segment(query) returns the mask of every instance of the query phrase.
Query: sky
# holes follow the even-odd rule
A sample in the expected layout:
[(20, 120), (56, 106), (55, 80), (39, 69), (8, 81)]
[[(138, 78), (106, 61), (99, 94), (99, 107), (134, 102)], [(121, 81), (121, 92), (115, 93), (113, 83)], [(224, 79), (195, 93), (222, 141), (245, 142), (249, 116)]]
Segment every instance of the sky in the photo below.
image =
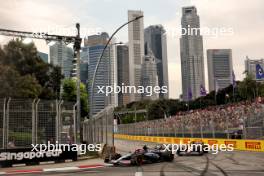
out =
[[(179, 34), (175, 32), (179, 30), (181, 26), (181, 11), (182, 7), (192, 5), (196, 6), (200, 21), (201, 28), (218, 29), (222, 28), (227, 29), (232, 29), (232, 35), (220, 35), (216, 36), (210, 35), (204, 35), (203, 37), (205, 72), (206, 87), (208, 87), (208, 82), (206, 52), (207, 49), (219, 49), (228, 48), (232, 49), (233, 67), (237, 80), (243, 79), (244, 63), (246, 56), (253, 59), (257, 59), (264, 58), (264, 0), (164, 0), (68, 0), (7, 0), (0, 0), (0, 28), (19, 30), (48, 32), (49, 34), (68, 35), (75, 35), (74, 27), (76, 22), (80, 23), (82, 36), (95, 34), (102, 31), (112, 34), (119, 26), (127, 21), (127, 10), (142, 10), (144, 13), (144, 26), (162, 24), (167, 32), (167, 42), (170, 98), (178, 98), (181, 93), (181, 76)], [(128, 33), (126, 27), (116, 35), (116, 41), (128, 42)], [(44, 41), (34, 40), (38, 49), (43, 52), (48, 52), (48, 47)], [(12, 38), (0, 36), (0, 44), (3, 45)]]

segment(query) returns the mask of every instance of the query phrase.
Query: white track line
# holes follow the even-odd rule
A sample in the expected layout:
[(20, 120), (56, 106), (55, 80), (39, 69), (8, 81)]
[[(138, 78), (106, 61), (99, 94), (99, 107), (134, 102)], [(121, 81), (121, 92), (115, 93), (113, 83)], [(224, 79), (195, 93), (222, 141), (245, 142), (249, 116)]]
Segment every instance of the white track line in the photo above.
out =
[(143, 176), (143, 172), (135, 172), (135, 176)]
[(55, 168), (47, 169), (43, 169), (43, 172), (59, 171), (66, 171), (75, 170), (79, 170), (79, 167), (65, 167), (61, 168)]

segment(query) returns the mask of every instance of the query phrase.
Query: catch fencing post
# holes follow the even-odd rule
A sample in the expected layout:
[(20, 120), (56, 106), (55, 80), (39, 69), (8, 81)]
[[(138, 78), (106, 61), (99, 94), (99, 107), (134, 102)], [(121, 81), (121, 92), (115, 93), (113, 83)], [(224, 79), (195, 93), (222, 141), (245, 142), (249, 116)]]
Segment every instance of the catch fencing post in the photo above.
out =
[[(114, 138), (115, 132), (114, 134), (115, 130), (114, 128), (115, 128), (114, 124), (115, 126), (114, 121), (114, 116), (113, 112), (114, 114), (114, 109), (111, 109), (111, 114), (112, 128), (112, 146), (114, 146)], [(117, 129), (117, 126), (116, 127)]]
[(57, 142), (61, 143), (61, 139), (62, 125), (63, 125), (62, 122), (62, 105), (64, 102), (65, 101), (61, 100), (59, 106), (59, 141)]
[(10, 97), (7, 102), (6, 111), (6, 116), (5, 117), (6, 121), (5, 126), (6, 124), (6, 133), (5, 137), (6, 135), (5, 142), (5, 148), (9, 147), (6, 145), (8, 145), (9, 133), (9, 113), (10, 111), (9, 106), (11, 99)]
[(247, 132), (246, 123), (244, 117), (243, 118), (243, 135), (244, 133), (243, 138), (246, 139), (247, 137)]
[(3, 126), (2, 136), (3, 134), (2, 139), (2, 148), (5, 149), (6, 147), (6, 141), (5, 143), (6, 139), (6, 131), (7, 133), (6, 128), (6, 98), (4, 98), (3, 102), (4, 100), (3, 107), (3, 121), (2, 128)]
[(200, 129), (201, 138), (203, 138), (203, 132), (202, 119), (200, 118), (199, 117)]
[(60, 135), (61, 131), (61, 106), (63, 102), (63, 100), (60, 100), (59, 103), (57, 99), (56, 102), (56, 109), (57, 113), (56, 118), (56, 142), (57, 140), (59, 144), (61, 141), (61, 133)]
[(181, 125), (182, 137), (185, 137), (184, 132), (184, 127), (183, 120), (183, 116), (181, 119), (181, 123), (180, 121)]
[(108, 135), (107, 137), (108, 131), (108, 108), (107, 106), (105, 115), (106, 121), (106, 134), (105, 132), (106, 139), (106, 143), (108, 146)]
[(105, 140), (104, 139), (104, 135), (103, 137), (104, 131), (104, 120), (102, 120), (104, 119), (100, 120), (100, 124), (101, 128), (100, 126), (101, 132), (100, 130), (101, 136), (101, 141)]
[(261, 112), (262, 116), (262, 122), (263, 120), (262, 129), (262, 135), (264, 135), (264, 106), (262, 106), (262, 114)]
[(59, 139), (59, 128), (58, 130), (59, 126), (59, 119), (58, 121), (59, 117), (59, 103), (57, 99), (56, 101), (56, 141), (60, 140)]
[(190, 126), (191, 130), (190, 128), (191, 133), (191, 137), (193, 138), (193, 125), (192, 121)]
[(165, 131), (164, 124), (165, 126), (164, 122), (162, 126), (162, 130), (163, 138), (165, 135)]
[(32, 144), (36, 144), (37, 142), (37, 123), (38, 125), (37, 120), (38, 116), (37, 114), (38, 104), (40, 100), (38, 99), (34, 99), (32, 103)]
[(174, 129), (174, 137), (177, 137), (176, 127), (174, 123), (173, 125)]
[(32, 135), (31, 133), (32, 138), (31, 141), (32, 139), (32, 144), (35, 144), (35, 129), (36, 131), (35, 124), (36, 124), (35, 121), (36, 123), (35, 118), (35, 105), (36, 99), (34, 99), (32, 103), (32, 123), (31, 121), (32, 125)]
[(96, 121), (94, 117), (93, 119), (93, 142), (95, 145), (96, 141)]
[[(77, 122), (76, 124), (77, 120), (76, 111), (77, 104), (78, 103), (74, 104), (73, 109), (73, 114), (74, 112), (73, 116), (74, 120), (73, 118), (74, 122), (74, 142), (76, 145), (77, 139)], [(83, 130), (84, 132), (84, 129)]]
[(226, 116), (225, 121), (226, 131), (227, 135), (227, 139), (229, 139), (230, 138), (229, 133), (228, 120), (228, 116)]
[(40, 101), (40, 99), (38, 99), (36, 103), (35, 110), (35, 144), (39, 143), (38, 142), (38, 117), (39, 119), (38, 114), (38, 105)]
[(213, 138), (215, 138), (215, 127), (213, 119), (211, 122), (213, 123), (211, 123), (212, 131)]

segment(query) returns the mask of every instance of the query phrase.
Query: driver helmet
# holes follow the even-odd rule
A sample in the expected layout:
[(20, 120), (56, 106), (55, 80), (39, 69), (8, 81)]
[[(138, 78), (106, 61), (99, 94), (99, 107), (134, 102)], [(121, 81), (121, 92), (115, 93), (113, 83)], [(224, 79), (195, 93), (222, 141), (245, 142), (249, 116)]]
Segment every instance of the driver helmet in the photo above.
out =
[(143, 150), (147, 150), (148, 148), (145, 144), (143, 147)]

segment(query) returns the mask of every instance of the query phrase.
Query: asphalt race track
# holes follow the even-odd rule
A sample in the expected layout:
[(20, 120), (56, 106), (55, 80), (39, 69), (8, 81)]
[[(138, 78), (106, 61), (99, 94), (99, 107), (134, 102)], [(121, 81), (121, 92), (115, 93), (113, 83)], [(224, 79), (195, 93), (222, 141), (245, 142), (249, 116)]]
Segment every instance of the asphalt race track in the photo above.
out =
[[(264, 176), (264, 153), (250, 152), (235, 151), (233, 152), (223, 152), (216, 154), (207, 154), (203, 156), (182, 156), (184, 157), (175, 156), (174, 162), (170, 163), (165, 162), (161, 163), (151, 164), (144, 165), (140, 167), (110, 167), (100, 168), (89, 170), (83, 170), (75, 172), (65, 172), (38, 174), (34, 175), (54, 175), (63, 176), (78, 175), (101, 176), (166, 176), (222, 176)], [(119, 152), (124, 153), (132, 151), (136, 148), (142, 147), (146, 143), (131, 141), (116, 140), (115, 144), (117, 147)], [(149, 144), (150, 146), (155, 144)]]

